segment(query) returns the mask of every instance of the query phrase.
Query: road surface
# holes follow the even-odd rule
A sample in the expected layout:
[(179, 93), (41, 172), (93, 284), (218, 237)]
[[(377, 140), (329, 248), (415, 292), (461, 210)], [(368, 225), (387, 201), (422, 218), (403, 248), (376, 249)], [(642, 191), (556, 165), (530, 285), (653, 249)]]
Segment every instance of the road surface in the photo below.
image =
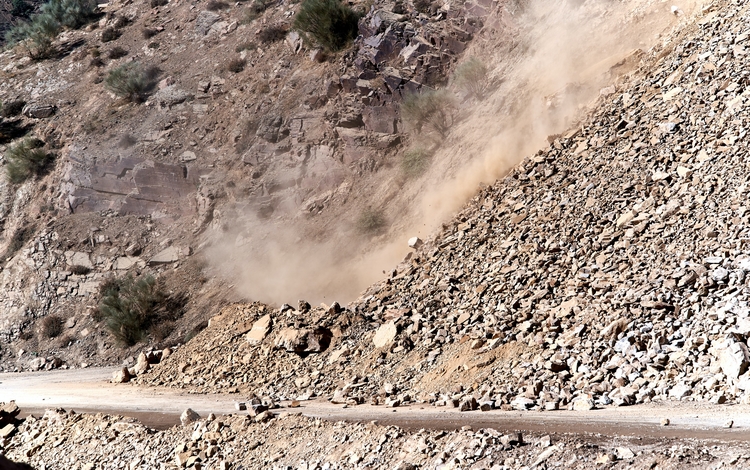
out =
[[(332, 404), (323, 399), (304, 402), (298, 409), (280, 408), (279, 412), (300, 412), (305, 415), (324, 419), (366, 422), (373, 421), (410, 428), (455, 429), (470, 424), (474, 429), (490, 427), (503, 431), (527, 431), (555, 433), (594, 434), (648, 438), (695, 438), (722, 441), (750, 441), (750, 405), (715, 405), (693, 402), (666, 402), (628, 407), (612, 407), (584, 412), (567, 411), (521, 412), (516, 411), (460, 412), (456, 409), (420, 404), (396, 408), (366, 405), (347, 407)], [(46, 408), (63, 408), (80, 412), (99, 412), (136, 417), (148, 426), (162, 429), (179, 423), (179, 415), (185, 408), (192, 408), (201, 415), (237, 413), (234, 403), (246, 399), (240, 395), (221, 394), (197, 395), (171, 389), (141, 388), (127, 384), (109, 384), (113, 368), (92, 368), (86, 369), (0, 374), (0, 402), (15, 400), (25, 414), (42, 414)], [(659, 425), (662, 418), (670, 419), (670, 426)], [(730, 419), (734, 424), (731, 429), (724, 426)]]

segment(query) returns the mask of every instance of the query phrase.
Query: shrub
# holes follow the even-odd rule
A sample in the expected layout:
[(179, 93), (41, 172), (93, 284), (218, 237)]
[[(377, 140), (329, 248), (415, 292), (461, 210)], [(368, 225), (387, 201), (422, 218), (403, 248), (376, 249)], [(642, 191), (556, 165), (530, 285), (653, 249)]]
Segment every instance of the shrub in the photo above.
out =
[(255, 0), (250, 6), (249, 8), (245, 9), (242, 19), (241, 18), (240, 23), (244, 24), (248, 24), (257, 19), (267, 8), (267, 3), (263, 0)]
[(329, 51), (337, 51), (342, 49), (357, 36), (360, 14), (356, 12), (338, 0), (304, 0), (294, 20), (294, 28), (298, 30), (309, 39), (313, 40)]
[(261, 42), (265, 44), (272, 43), (280, 41), (284, 39), (287, 33), (287, 31), (283, 26), (274, 25), (262, 29), (259, 34), (259, 38)]
[(128, 51), (121, 47), (117, 46), (108, 51), (108, 57), (109, 59), (114, 60), (124, 57), (128, 54)]
[(7, 118), (16, 116), (22, 113), (23, 108), (26, 104), (26, 102), (22, 100), (15, 100), (4, 103), (0, 107), (0, 116)]
[(187, 332), (184, 338), (184, 343), (188, 342), (196, 336), (202, 331), (208, 327), (208, 321), (202, 321)]
[(229, 61), (226, 65), (226, 70), (233, 73), (238, 73), (243, 71), (246, 65), (246, 60), (237, 58), (239, 59), (233, 59)]
[(357, 221), (357, 227), (360, 232), (367, 234), (371, 234), (379, 232), (385, 227), (386, 223), (385, 219), (381, 212), (377, 210), (367, 207), (360, 215)]
[(33, 237), (35, 228), (33, 225), (26, 225), (16, 230), (13, 234), (7, 247), (0, 260), (0, 262), (4, 263), (15, 255), (24, 245), (27, 242)]
[(105, 87), (121, 98), (137, 103), (142, 101), (150, 86), (148, 76), (145, 70), (136, 62), (129, 62), (111, 70), (105, 80)]
[(427, 150), (420, 147), (415, 147), (404, 152), (401, 164), (402, 170), (405, 176), (410, 177), (416, 177), (424, 173), (429, 166), (431, 156)]
[(43, 337), (48, 338), (53, 338), (57, 337), (61, 335), (63, 331), (64, 321), (58, 316), (54, 315), (50, 315), (43, 318), (41, 325), (41, 333)]
[(455, 85), (461, 89), (468, 95), (479, 99), (483, 98), (488, 88), (488, 82), (489, 68), (478, 58), (472, 57), (462, 64), (458, 66), (454, 74), (453, 81)]
[(52, 156), (41, 148), (44, 144), (37, 139), (25, 139), (25, 140), (11, 147), (7, 150), (5, 155), (6, 163), (6, 173), (11, 183), (18, 184), (22, 183), (30, 177), (41, 174), (52, 160)]
[(457, 110), (454, 97), (446, 90), (432, 90), (408, 96), (403, 102), (401, 106), (401, 113), (402, 119), (410, 125), (418, 132), (425, 130), (431, 130), (439, 134), (441, 138), (445, 137), (453, 123), (455, 115)]
[(92, 271), (89, 267), (81, 265), (72, 265), (70, 269), (71, 273), (75, 275), (84, 275), (88, 274)]
[(154, 28), (143, 28), (141, 32), (144, 39), (149, 39), (158, 34), (158, 30)]
[(89, 64), (93, 67), (101, 67), (105, 65), (105, 64), (104, 60), (99, 56), (95, 56), (97, 57), (92, 57)]
[(79, 28), (90, 21), (96, 16), (97, 0), (52, 0), (41, 7), (41, 12), (31, 16), (30, 21), (18, 24), (6, 33), (6, 40), (9, 45), (14, 45), (23, 42), (29, 56), (35, 59), (41, 59), (49, 57), (53, 52), (52, 42), (63, 28)]
[(243, 51), (247, 50), (251, 51), (257, 49), (257, 45), (255, 43), (248, 41), (249, 42), (245, 42), (238, 44), (235, 48), (235, 52), (240, 53)]
[(117, 340), (126, 345), (131, 346), (146, 339), (148, 329), (154, 324), (157, 316), (157, 308), (163, 297), (154, 276), (142, 276), (136, 279), (129, 275), (102, 285), (103, 295), (98, 308), (102, 319), (110, 332)]
[(34, 9), (35, 8), (24, 0), (12, 0), (11, 5), (12, 7), (11, 11), (11, 15), (21, 18), (27, 18)]
[(114, 28), (107, 28), (102, 31), (101, 40), (104, 43), (113, 41), (120, 37), (120, 31)]
[(431, 14), (430, 10), (432, 6), (432, 1), (430, 0), (414, 0), (413, 4), (416, 11), (423, 14)]
[(228, 4), (220, 0), (209, 0), (209, 1), (206, 6), (207, 11), (217, 11), (223, 9), (228, 8)]
[(168, 0), (150, 0), (150, 5), (152, 8), (156, 8), (158, 7), (167, 5), (169, 3)]

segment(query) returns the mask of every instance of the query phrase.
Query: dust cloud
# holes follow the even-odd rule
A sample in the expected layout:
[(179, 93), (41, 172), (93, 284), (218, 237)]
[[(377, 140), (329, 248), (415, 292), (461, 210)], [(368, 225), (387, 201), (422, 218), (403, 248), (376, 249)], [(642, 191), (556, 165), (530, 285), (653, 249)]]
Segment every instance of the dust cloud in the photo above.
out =
[[(525, 157), (549, 145), (548, 136), (566, 132), (597, 98), (601, 89), (639, 64), (638, 51), (649, 51), (671, 28), (686, 24), (691, 16), (700, 11), (701, 0), (686, 0), (680, 4), (681, 17), (671, 14), (670, 5), (657, 1), (613, 1), (517, 0), (497, 14), (499, 24), (510, 24), (509, 31), (500, 31), (477, 38), (465, 55), (480, 57), (490, 68), (496, 86), (490, 95), (478, 103), (467, 101), (460, 120), (435, 154), (430, 171), (421, 179), (404, 185), (397, 196), (387, 202), (371, 201), (384, 207), (392, 226), (388, 234), (368, 241), (354, 234), (350, 223), (343, 223), (320, 241), (309, 241), (294, 221), (284, 225), (245, 217), (245, 231), (225, 234), (208, 248), (208, 254), (242, 296), (275, 304), (305, 299), (312, 303), (337, 301), (344, 303), (352, 300), (371, 284), (383, 278), (407, 252), (406, 240), (412, 236), (428, 237), (474, 195), (480, 185), (494, 182)], [(392, 181), (383, 180), (382, 185), (392, 185)]]

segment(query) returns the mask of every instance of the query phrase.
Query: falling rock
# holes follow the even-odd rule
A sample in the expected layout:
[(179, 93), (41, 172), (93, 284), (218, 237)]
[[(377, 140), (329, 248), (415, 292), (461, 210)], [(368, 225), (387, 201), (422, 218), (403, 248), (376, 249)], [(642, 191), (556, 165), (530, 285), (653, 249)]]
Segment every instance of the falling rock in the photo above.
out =
[(270, 315), (266, 314), (254, 323), (250, 331), (247, 333), (246, 338), (247, 342), (251, 344), (257, 344), (263, 341), (267, 335), (270, 331), (272, 322)]
[(55, 114), (57, 107), (53, 105), (33, 104), (28, 104), (23, 107), (22, 114), (28, 117), (38, 119), (48, 118)]
[(123, 368), (113, 373), (112, 383), (125, 383), (130, 382), (131, 376), (127, 368), (123, 367)]
[(180, 420), (183, 426), (186, 426), (200, 419), (200, 415), (190, 408), (188, 408), (180, 415)]
[(382, 348), (393, 343), (397, 334), (397, 328), (393, 320), (380, 326), (376, 332), (373, 338), (373, 343), (376, 348)]
[(150, 365), (145, 353), (141, 352), (137, 359), (136, 365), (134, 366), (134, 370), (137, 375), (139, 375), (149, 370)]
[(670, 420), (667, 418), (662, 418), (660, 421), (660, 425), (663, 426), (668, 426), (670, 424)]
[(746, 349), (742, 344), (733, 341), (729, 346), (719, 351), (719, 363), (723, 373), (729, 378), (736, 379), (747, 369), (748, 363)]
[(635, 456), (634, 452), (630, 449), (626, 447), (619, 447), (615, 449), (615, 454), (619, 460), (628, 460), (634, 458)]
[(423, 245), (423, 241), (418, 237), (413, 237), (408, 240), (408, 245), (410, 248), (417, 249)]

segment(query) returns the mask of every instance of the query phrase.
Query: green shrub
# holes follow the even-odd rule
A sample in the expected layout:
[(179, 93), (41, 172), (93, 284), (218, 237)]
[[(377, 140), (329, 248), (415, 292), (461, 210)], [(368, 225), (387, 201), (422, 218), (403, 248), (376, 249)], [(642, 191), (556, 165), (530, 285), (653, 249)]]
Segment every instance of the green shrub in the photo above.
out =
[(468, 95), (479, 99), (483, 98), (488, 88), (488, 82), (489, 68), (478, 58), (472, 57), (462, 64), (458, 66), (454, 74), (453, 81), (455, 85), (464, 91)]
[(426, 171), (430, 164), (431, 155), (426, 149), (419, 147), (415, 147), (404, 152), (401, 164), (402, 170), (405, 176), (410, 177), (416, 177), (421, 175)]
[(109, 72), (105, 80), (105, 87), (121, 98), (137, 103), (143, 100), (150, 85), (147, 73), (137, 62), (129, 62), (118, 67)]
[(120, 46), (117, 46), (109, 50), (107, 55), (109, 59), (114, 60), (124, 57), (128, 55), (128, 51)]
[(30, 177), (41, 174), (52, 160), (52, 155), (42, 149), (43, 143), (37, 139), (25, 139), (25, 140), (11, 147), (7, 150), (5, 155), (6, 165), (6, 173), (10, 182), (17, 184), (23, 183)]
[(27, 18), (35, 8), (24, 0), (12, 0), (11, 4), (12, 8), (11, 11), (11, 15), (21, 18)]
[(61, 335), (63, 331), (64, 321), (58, 316), (54, 315), (50, 315), (43, 318), (41, 325), (41, 333), (43, 337), (48, 338), (53, 338), (57, 337)]
[(401, 106), (401, 115), (402, 119), (419, 133), (425, 130), (436, 132), (441, 138), (445, 138), (449, 130), (453, 123), (457, 109), (454, 97), (446, 90), (431, 90), (408, 96), (403, 102)]
[(120, 34), (121, 34), (120, 31), (114, 28), (107, 28), (102, 31), (101, 40), (104, 43), (113, 41), (119, 38)]
[(102, 286), (103, 295), (98, 308), (101, 317), (110, 333), (120, 342), (129, 346), (133, 345), (146, 339), (148, 330), (156, 323), (158, 305), (163, 301), (163, 296), (156, 281), (153, 276), (142, 276), (136, 279), (127, 274), (127, 276), (114, 280)]
[(386, 221), (381, 211), (367, 207), (360, 215), (357, 221), (357, 228), (361, 233), (372, 234), (380, 232), (386, 226)]
[(52, 43), (56, 36), (65, 28), (75, 29), (81, 27), (96, 17), (97, 0), (52, 0), (42, 6), (40, 13), (31, 16), (30, 21), (20, 23), (9, 30), (6, 34), (6, 42), (12, 46), (22, 42), (29, 56), (35, 59), (42, 59), (50, 57), (54, 49)]
[(242, 24), (248, 24), (252, 22), (258, 18), (267, 8), (267, 3), (263, 0), (255, 0), (249, 7), (245, 9), (240, 22)]
[(337, 51), (342, 49), (357, 36), (360, 14), (356, 12), (338, 0), (304, 0), (294, 20), (294, 28), (298, 30), (309, 39), (312, 39), (328, 51)]

